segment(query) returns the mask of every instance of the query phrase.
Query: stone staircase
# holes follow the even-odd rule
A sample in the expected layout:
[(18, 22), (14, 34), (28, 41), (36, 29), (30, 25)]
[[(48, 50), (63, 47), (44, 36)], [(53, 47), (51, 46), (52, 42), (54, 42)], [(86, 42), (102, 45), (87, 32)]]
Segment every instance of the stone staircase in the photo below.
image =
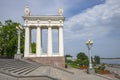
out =
[[(0, 80), (3, 80), (4, 80), (4, 79), (6, 76), (10, 76), (14, 77), (12, 79), (6, 78), (5, 80), (16, 80), (20, 79), (20, 80), (24, 79), (25, 80), (35, 80), (33, 79), (38, 80), (36, 79), (41, 80), (73, 80), (72, 77), (72, 76), (74, 73), (67, 70), (63, 68), (53, 66), (40, 64), (36, 62), (31, 61), (22, 59), (23, 60), (8, 59), (0, 59), (0, 77), (1, 79)], [(1, 74), (5, 74), (5, 77), (2, 76), (4, 78), (2, 79), (1, 76)], [(16, 79), (14, 79), (15, 77)]]
[(0, 59), (0, 71), (5, 73), (17, 76), (25, 75), (24, 76), (38, 68), (40, 65), (35, 64), (31, 64), (27, 62), (19, 60), (11, 59)]

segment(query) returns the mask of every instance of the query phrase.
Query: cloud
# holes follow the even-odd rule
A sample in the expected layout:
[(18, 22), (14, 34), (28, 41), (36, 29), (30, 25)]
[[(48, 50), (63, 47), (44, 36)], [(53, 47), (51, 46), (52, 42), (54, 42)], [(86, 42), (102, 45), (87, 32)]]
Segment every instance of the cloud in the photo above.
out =
[[(57, 15), (58, 9), (61, 8), (62, 8), (66, 11), (68, 8), (69, 7), (71, 6), (67, 5), (65, 4), (69, 4), (67, 3), (72, 1), (65, 0), (67, 1), (61, 0), (63, 1), (57, 0), (50, 0), (52, 1), (46, 0), (38, 0), (32, 1), (34, 0), (29, 0), (28, 3), (31, 9), (33, 14), (42, 15)], [(26, 1), (27, 1), (28, 0), (26, 0)], [(75, 0), (75, 2), (76, 2), (76, 1)], [(36, 11), (36, 9), (37, 9), (37, 10)]]
[(106, 36), (111, 33), (112, 30), (115, 30), (120, 31), (120, 26), (119, 28), (120, 22), (119, 23), (120, 19), (120, 4), (119, 6), (120, 0), (105, 0), (107, 1), (103, 4), (100, 4), (88, 9), (83, 12), (68, 19), (68, 21), (65, 21), (65, 31), (64, 29), (65, 35), (65, 39), (76, 39), (80, 38), (84, 39), (85, 37), (85, 39), (92, 38), (96, 38)]

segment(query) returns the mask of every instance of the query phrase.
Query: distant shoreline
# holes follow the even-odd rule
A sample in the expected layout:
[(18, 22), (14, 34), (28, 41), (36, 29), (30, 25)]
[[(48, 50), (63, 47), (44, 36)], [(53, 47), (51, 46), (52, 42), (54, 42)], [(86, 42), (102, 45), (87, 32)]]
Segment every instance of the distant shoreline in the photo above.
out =
[(120, 59), (120, 58), (99, 58), (102, 59)]
[(120, 59), (112, 59), (108, 58), (110, 59), (100, 59), (100, 62), (103, 63), (115, 65), (120, 65)]

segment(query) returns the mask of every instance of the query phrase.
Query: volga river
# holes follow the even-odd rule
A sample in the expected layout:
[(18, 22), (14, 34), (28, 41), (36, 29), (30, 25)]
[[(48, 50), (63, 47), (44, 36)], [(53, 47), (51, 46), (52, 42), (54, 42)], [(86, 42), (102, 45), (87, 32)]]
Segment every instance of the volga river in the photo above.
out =
[(101, 63), (114, 64), (120, 64), (120, 59), (101, 59), (101, 61), (100, 59)]

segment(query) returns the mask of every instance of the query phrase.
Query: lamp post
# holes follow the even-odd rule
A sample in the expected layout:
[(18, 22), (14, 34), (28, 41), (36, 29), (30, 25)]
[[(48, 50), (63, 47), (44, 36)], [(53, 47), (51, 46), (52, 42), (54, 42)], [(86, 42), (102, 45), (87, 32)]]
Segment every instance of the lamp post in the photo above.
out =
[(92, 40), (88, 40), (87, 42), (86, 40), (86, 44), (88, 48), (89, 60), (89, 69), (90, 69), (94, 68), (92, 66), (91, 55), (91, 51), (90, 51), (92, 47), (93, 43), (93, 41)]
[(20, 49), (20, 38), (21, 30), (24, 28), (20, 25), (18, 26), (16, 26), (16, 28), (18, 32), (18, 45), (17, 50), (17, 54), (15, 54), (15, 59), (21, 59), (22, 55)]

